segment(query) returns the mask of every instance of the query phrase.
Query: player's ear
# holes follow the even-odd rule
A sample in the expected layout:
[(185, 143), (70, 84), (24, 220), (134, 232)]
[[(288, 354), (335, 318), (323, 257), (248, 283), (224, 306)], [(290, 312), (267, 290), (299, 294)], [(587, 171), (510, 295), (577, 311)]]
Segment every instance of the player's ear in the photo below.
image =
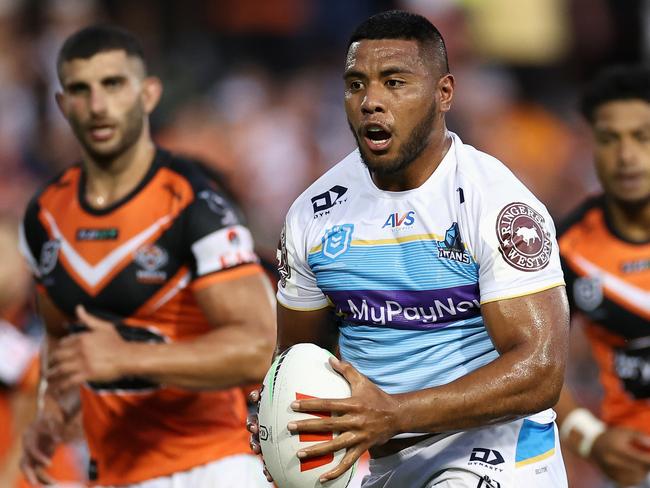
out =
[(441, 112), (446, 112), (450, 110), (454, 92), (455, 81), (454, 76), (448, 73), (443, 76), (439, 79), (437, 88), (439, 93), (439, 104)]
[(157, 77), (149, 76), (143, 79), (142, 95), (144, 108), (147, 114), (153, 112), (161, 97), (163, 89), (161, 80)]
[(57, 91), (55, 94), (55, 100), (58, 107), (60, 111), (65, 118), (67, 118), (67, 114), (65, 104), (65, 95), (63, 92)]

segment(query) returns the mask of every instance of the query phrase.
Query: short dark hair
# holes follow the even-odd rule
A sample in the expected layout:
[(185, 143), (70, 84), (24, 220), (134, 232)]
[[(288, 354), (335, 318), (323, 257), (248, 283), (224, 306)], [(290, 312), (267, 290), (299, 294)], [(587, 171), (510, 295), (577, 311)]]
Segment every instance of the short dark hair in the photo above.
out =
[(126, 52), (127, 56), (135, 57), (141, 60), (146, 72), (146, 63), (141, 45), (137, 38), (128, 31), (120, 27), (112, 25), (92, 25), (78, 31), (67, 38), (59, 52), (57, 60), (57, 70), (60, 76), (62, 65), (74, 59), (87, 59), (101, 52), (116, 50), (122, 50)]
[(399, 10), (392, 10), (373, 15), (359, 25), (352, 34), (348, 43), (348, 50), (353, 43), (362, 40), (394, 39), (415, 40), (430, 50), (434, 57), (433, 61), (437, 63), (443, 73), (449, 73), (449, 67), (445, 42), (440, 32), (431, 22), (421, 15)]
[(583, 94), (580, 104), (580, 111), (589, 122), (593, 122), (596, 110), (603, 104), (611, 101), (622, 100), (640, 99), (650, 103), (650, 65), (618, 65), (607, 68), (599, 73), (587, 86)]

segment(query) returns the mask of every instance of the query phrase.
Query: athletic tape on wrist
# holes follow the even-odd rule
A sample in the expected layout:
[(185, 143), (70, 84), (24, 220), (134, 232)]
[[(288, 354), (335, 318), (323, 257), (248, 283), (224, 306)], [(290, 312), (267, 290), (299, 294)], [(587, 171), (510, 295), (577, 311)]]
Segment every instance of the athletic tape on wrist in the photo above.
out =
[(606, 430), (606, 425), (585, 408), (577, 408), (570, 412), (560, 427), (560, 436), (563, 440), (567, 439), (572, 431), (576, 431), (581, 435), (581, 439), (578, 445), (578, 453), (583, 457), (588, 457), (591, 451), (593, 444), (597, 437)]

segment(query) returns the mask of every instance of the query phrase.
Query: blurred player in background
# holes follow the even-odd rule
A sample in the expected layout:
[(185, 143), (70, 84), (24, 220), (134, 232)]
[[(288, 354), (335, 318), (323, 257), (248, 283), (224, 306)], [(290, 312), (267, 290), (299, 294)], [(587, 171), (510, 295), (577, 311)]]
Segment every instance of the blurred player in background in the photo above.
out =
[[(0, 257), (3, 263), (0, 267), (0, 426), (0, 486), (8, 488), (25, 488), (30, 486), (20, 473), (19, 462), (21, 451), (21, 435), (27, 425), (33, 420), (36, 408), (36, 397), (38, 378), (38, 344), (36, 339), (25, 334), (19, 329), (30, 296), (29, 272), (18, 252), (18, 222), (11, 217), (0, 215)], [(48, 469), (49, 474), (65, 482), (65, 487), (82, 486), (74, 483), (84, 478), (78, 467), (78, 460), (69, 446), (62, 445), (57, 450)], [(73, 439), (78, 433), (78, 421), (70, 425), (71, 431), (67, 433)]]
[(316, 444), (296, 453), (303, 461), (341, 449), (348, 449), (340, 465), (323, 476), (326, 480), (342, 475), (367, 448), (372, 458), (363, 487), (565, 487), (567, 483), (551, 407), (557, 401), (563, 378), (568, 336), (568, 308), (553, 223), (545, 207), (497, 160), (466, 145), (446, 128), (445, 117), (454, 96), (454, 78), (449, 72), (444, 41), (435, 27), (422, 16), (396, 11), (379, 14), (362, 23), (351, 37), (345, 67), (345, 109), (359, 147), (300, 196), (288, 213), (279, 251), (281, 277), (278, 293), (279, 353), (297, 342), (312, 342), (331, 349), (338, 343), (343, 361), (332, 364), (352, 385), (352, 398), (341, 400), (300, 400), (293, 408), (301, 412), (332, 411), (339, 416), (300, 421), (289, 427), (293, 432), (339, 431), (335, 440)]
[(576, 403), (568, 389), (564, 389), (557, 408), (563, 441), (572, 451), (592, 461), (620, 486), (650, 487), (650, 96), (650, 68), (646, 66), (621, 66), (604, 71), (589, 86), (582, 100), (582, 111), (593, 131), (596, 170), (604, 193), (587, 201), (567, 220), (561, 233), (560, 243), (570, 301), (575, 311), (588, 319), (586, 331), (604, 392), (599, 419)]
[(31, 481), (50, 482), (44, 468), (68, 421), (81, 407), (84, 430), (90, 453), (88, 476), (93, 484), (106, 486), (173, 487), (221, 486), (244, 487), (269, 486), (260, 473), (259, 460), (250, 454), (245, 426), (246, 405), (240, 386), (260, 381), (270, 361), (275, 333), (271, 287), (253, 251), (253, 240), (224, 194), (200, 166), (178, 158), (153, 145), (148, 120), (162, 93), (160, 80), (148, 75), (140, 45), (130, 33), (108, 25), (85, 28), (68, 38), (60, 51), (57, 66), (62, 89), (56, 100), (81, 146), (82, 161), (57, 176), (34, 197), (25, 214), (21, 247), (37, 281), (38, 306), (47, 327), (46, 366), (43, 371), (44, 387), (37, 417), (24, 436), (23, 470)]

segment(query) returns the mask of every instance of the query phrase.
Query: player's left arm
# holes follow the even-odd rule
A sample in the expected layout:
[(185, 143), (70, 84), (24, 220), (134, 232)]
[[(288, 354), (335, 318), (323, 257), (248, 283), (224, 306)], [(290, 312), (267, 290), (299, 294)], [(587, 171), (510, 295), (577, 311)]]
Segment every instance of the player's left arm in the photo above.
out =
[(500, 356), (494, 361), (445, 385), (408, 393), (390, 395), (382, 391), (346, 362), (333, 360), (332, 364), (352, 385), (352, 397), (341, 400), (302, 400), (294, 404), (295, 410), (307, 412), (329, 410), (339, 415), (330, 418), (299, 421), (289, 427), (295, 432), (334, 431), (342, 433), (333, 440), (304, 449), (298, 456), (311, 457), (346, 448), (347, 454), (339, 466), (325, 475), (323, 479), (333, 479), (343, 474), (365, 450), (376, 445), (380, 445), (399, 433), (414, 432), (435, 433), (462, 430), (510, 420), (538, 412), (554, 405), (560, 394), (567, 354), (569, 313), (564, 287), (559, 286), (552, 289), (516, 298), (495, 301), (481, 306), (485, 325)]
[[(61, 387), (66, 389), (87, 381), (110, 381), (126, 376), (140, 376), (170, 386), (192, 389), (219, 389), (261, 381), (270, 363), (275, 339), (273, 292), (267, 277), (257, 265), (247, 265), (259, 268), (256, 272), (217, 282), (195, 292), (195, 297), (206, 318), (213, 327), (210, 331), (193, 339), (166, 343), (127, 342), (120, 337), (113, 324), (90, 314), (82, 307), (77, 308), (78, 319), (90, 329), (85, 333), (71, 335), (61, 340), (54, 359), (57, 369), (51, 373)], [(233, 272), (225, 269), (224, 274)]]

